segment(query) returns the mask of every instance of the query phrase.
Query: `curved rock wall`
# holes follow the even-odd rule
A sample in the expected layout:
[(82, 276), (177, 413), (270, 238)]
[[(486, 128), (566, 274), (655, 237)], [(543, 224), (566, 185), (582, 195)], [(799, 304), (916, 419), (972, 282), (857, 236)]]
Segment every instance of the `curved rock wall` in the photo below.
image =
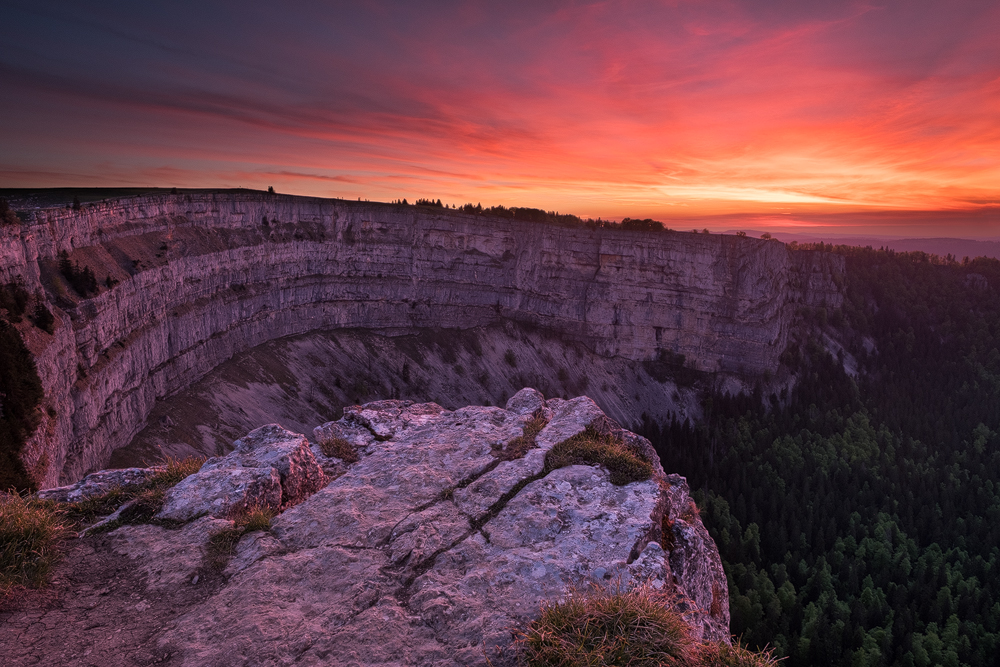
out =
[[(487, 325), (505, 318), (537, 326), (583, 344), (602, 356), (642, 360), (655, 358), (661, 350), (683, 355), (698, 370), (757, 373), (774, 368), (786, 344), (795, 304), (839, 306), (842, 299), (834, 278), (844, 270), (840, 258), (825, 253), (791, 252), (781, 243), (733, 236), (592, 229), (493, 219), (434, 209), (286, 196), (198, 194), (150, 196), (86, 205), (79, 211), (52, 209), (37, 212), (29, 225), (0, 228), (0, 282), (19, 277), (50, 301), (57, 319), (54, 336), (34, 330), (29, 339), (45, 389), (47, 416), (22, 455), (43, 487), (74, 481), (105, 464), (114, 450), (127, 444), (141, 428), (156, 399), (186, 387), (232, 355), (277, 337), (349, 326), (395, 335), (423, 327), (464, 328)], [(66, 285), (56, 268), (60, 251), (96, 274), (101, 292), (84, 300)]]

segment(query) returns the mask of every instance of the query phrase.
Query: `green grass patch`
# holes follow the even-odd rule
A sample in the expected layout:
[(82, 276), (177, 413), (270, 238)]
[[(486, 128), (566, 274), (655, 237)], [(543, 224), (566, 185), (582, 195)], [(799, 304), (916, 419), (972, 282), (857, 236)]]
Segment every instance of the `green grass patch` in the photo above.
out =
[(523, 458), (529, 450), (536, 446), (536, 437), (548, 422), (543, 416), (539, 415), (533, 417), (526, 422), (524, 427), (523, 434), (509, 441), (506, 446), (498, 445), (494, 446), (494, 456), (502, 460), (513, 460)]
[(320, 439), (318, 442), (320, 449), (325, 456), (330, 457), (338, 458), (349, 464), (359, 461), (359, 456), (353, 445), (343, 438), (334, 436), (328, 436)]
[(613, 484), (621, 486), (634, 482), (651, 479), (653, 472), (652, 464), (624, 443), (612, 437), (600, 434), (588, 427), (585, 431), (574, 436), (554, 446), (546, 455), (545, 472), (576, 464), (593, 464), (605, 466), (611, 474), (610, 480)]
[(10, 493), (0, 493), (0, 598), (4, 597), (12, 590), (18, 587), (39, 587), (44, 586), (53, 567), (61, 555), (60, 544), (73, 533), (65, 516), (56, 503)]

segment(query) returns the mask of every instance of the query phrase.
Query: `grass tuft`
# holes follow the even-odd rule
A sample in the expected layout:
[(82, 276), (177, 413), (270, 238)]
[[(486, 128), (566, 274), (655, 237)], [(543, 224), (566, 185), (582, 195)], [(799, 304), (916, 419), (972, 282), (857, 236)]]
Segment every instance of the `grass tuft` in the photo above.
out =
[(54, 502), (8, 493), (0, 493), (0, 599), (16, 587), (39, 587), (44, 586), (53, 567), (61, 555), (60, 543), (73, 534), (64, 514)]
[(508, 461), (523, 458), (529, 450), (536, 446), (536, 437), (547, 424), (547, 420), (541, 415), (536, 415), (527, 421), (524, 427), (523, 434), (511, 440), (504, 446), (494, 446), (494, 455), (501, 460)]
[(240, 512), (232, 517), (235, 525), (214, 535), (210, 538), (206, 560), (209, 567), (218, 572), (223, 571), (235, 552), (236, 546), (243, 535), (250, 532), (269, 530), (271, 521), (277, 514), (271, 507), (254, 506)]
[(732, 645), (712, 642), (698, 646), (696, 664), (700, 667), (776, 667), (780, 661), (773, 656), (773, 650), (767, 648), (760, 652), (755, 652), (741, 645), (737, 642)]
[(342, 459), (346, 463), (356, 463), (359, 459), (359, 455), (353, 446), (344, 438), (333, 436), (327, 436), (320, 439), (318, 442), (320, 449), (325, 456)]
[(276, 515), (276, 511), (272, 508), (265, 506), (253, 506), (243, 511), (234, 518), (236, 525), (244, 530), (244, 532), (265, 531), (270, 530), (270, 525), (272, 520)]
[(692, 664), (697, 648), (683, 619), (668, 607), (666, 597), (649, 586), (641, 586), (625, 591), (619, 584), (604, 588), (596, 587), (589, 595), (575, 595), (562, 604), (544, 604), (540, 615), (515, 641), (523, 664), (532, 667), (559, 665), (597, 667), (616, 665), (627, 665), (635, 667), (655, 667)]
[(190, 456), (183, 459), (175, 459), (171, 457), (167, 457), (162, 469), (143, 485), (149, 488), (158, 488), (166, 490), (174, 486), (187, 477), (199, 471), (205, 461), (204, 457)]
[(737, 643), (731, 646), (721, 642), (699, 642), (692, 637), (690, 629), (680, 614), (672, 609), (675, 599), (647, 584), (627, 589), (618, 582), (606, 587), (596, 586), (587, 594), (574, 594), (563, 604), (543, 604), (540, 616), (522, 632), (518, 632), (514, 643), (521, 665), (528, 667), (609, 667), (614, 666), (651, 667), (776, 667), (778, 663), (770, 649), (755, 653)]
[(653, 472), (653, 465), (620, 441), (588, 428), (584, 431), (554, 446), (546, 455), (545, 472), (576, 464), (596, 464), (605, 466), (611, 474), (610, 480), (613, 484), (621, 486), (634, 482), (651, 479)]
[(200, 469), (205, 459), (193, 456), (183, 459), (167, 458), (161, 469), (143, 483), (113, 488), (104, 493), (73, 503), (67, 503), (63, 505), (68, 517), (79, 525), (93, 523), (98, 517), (110, 515), (129, 501), (133, 501), (131, 506), (125, 509), (116, 521), (104, 526), (104, 531), (111, 530), (122, 525), (149, 522), (161, 508), (166, 491)]

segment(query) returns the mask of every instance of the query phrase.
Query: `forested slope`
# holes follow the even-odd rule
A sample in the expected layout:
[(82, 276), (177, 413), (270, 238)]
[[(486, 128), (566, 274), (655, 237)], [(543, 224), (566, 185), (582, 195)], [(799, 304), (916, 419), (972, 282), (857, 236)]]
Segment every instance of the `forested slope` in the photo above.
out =
[[(666, 467), (687, 475), (699, 498), (705, 521), (720, 548), (730, 583), (732, 631), (756, 646), (770, 643), (789, 658), (786, 665), (994, 665), (1000, 637), (1000, 427), (1000, 262), (985, 258), (961, 263), (916, 253), (900, 254), (869, 249), (837, 248), (847, 259), (847, 299), (842, 313), (806, 312), (814, 324), (813, 337), (789, 348), (784, 360), (800, 377), (787, 396), (705, 396), (705, 422), (648, 428)], [(824, 331), (845, 342), (858, 363), (859, 375), (851, 378), (818, 341)]]

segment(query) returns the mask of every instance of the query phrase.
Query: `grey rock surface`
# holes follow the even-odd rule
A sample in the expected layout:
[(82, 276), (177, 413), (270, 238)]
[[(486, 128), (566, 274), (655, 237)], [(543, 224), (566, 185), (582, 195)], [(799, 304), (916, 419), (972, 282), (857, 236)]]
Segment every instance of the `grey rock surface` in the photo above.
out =
[(207, 461), (201, 470), (241, 468), (273, 468), (280, 476), (281, 504), (288, 506), (296, 504), (313, 494), (325, 484), (326, 480), (306, 438), (302, 435), (285, 430), (279, 424), (269, 424), (256, 429), (234, 443), (235, 450), (226, 456)]
[[(559, 601), (589, 586), (646, 582), (674, 593), (678, 607), (699, 637), (728, 640), (728, 599), (718, 554), (696, 516), (688, 516), (691, 502), (683, 478), (665, 476), (657, 463), (653, 479), (621, 486), (611, 485), (607, 469), (581, 464), (544, 472), (544, 454), (549, 448), (589, 427), (611, 433), (617, 427), (585, 397), (537, 403), (534, 391), (513, 402), (528, 408), (469, 407), (449, 412), (434, 404), (382, 401), (351, 408), (340, 421), (322, 426), (321, 433), (351, 434), (368, 451), (338, 478), (273, 520), (271, 532), (245, 535), (225, 571), (228, 581), (218, 592), (184, 614), (156, 640), (158, 648), (182, 665), (282, 664), (463, 665), (512, 664), (511, 630), (536, 619), (543, 601)], [(524, 459), (498, 461), (495, 446), (520, 436), (528, 419), (544, 409), (553, 415)], [(674, 538), (665, 540), (661, 530), (670, 517)], [(373, 434), (370, 439), (358, 435), (359, 424)], [(664, 550), (664, 544), (683, 544), (679, 551)]]
[(325, 484), (326, 477), (305, 436), (287, 431), (274, 423), (256, 429), (235, 443), (235, 450), (224, 457), (208, 459), (198, 472), (187, 477), (166, 493), (163, 506), (157, 515), (158, 519), (185, 521), (204, 515), (225, 519), (252, 507), (264, 507), (276, 510), (302, 502)]
[(728, 588), (717, 547), (700, 519), (697, 506), (691, 498), (686, 479), (679, 475), (667, 475), (667, 510), (664, 525), (671, 533), (664, 542), (669, 545), (668, 559), (672, 575), (678, 586), (684, 590), (688, 599), (685, 610), (694, 618), (693, 627), (701, 627), (704, 636), (713, 637), (728, 635), (730, 622)]
[(88, 498), (106, 493), (112, 489), (142, 484), (156, 474), (161, 468), (129, 468), (97, 471), (88, 475), (82, 480), (74, 484), (42, 490), (37, 493), (39, 498), (61, 502), (77, 502)]
[(274, 468), (234, 468), (203, 470), (188, 477), (167, 492), (161, 509), (156, 515), (157, 520), (188, 521), (204, 515), (222, 518), (233, 516), (252, 507), (264, 507), (276, 509), (281, 505), (281, 487), (280, 476)]
[(540, 410), (545, 407), (545, 399), (541, 392), (532, 388), (524, 388), (519, 391), (507, 401), (505, 406), (506, 410), (522, 415), (528, 415)]
[[(127, 563), (128, 580), (120, 586), (139, 609), (158, 608), (159, 600), (189, 599), (188, 606), (170, 611), (160, 626), (143, 625), (143, 646), (129, 646), (127, 637), (108, 629), (105, 634), (117, 637), (114, 649), (188, 666), (273, 665), (513, 665), (512, 632), (538, 617), (542, 603), (562, 602), (592, 586), (630, 586), (647, 583), (663, 592), (700, 638), (728, 641), (728, 596), (718, 553), (699, 518), (682, 477), (664, 474), (648, 442), (618, 427), (586, 397), (546, 400), (535, 390), (520, 391), (509, 407), (468, 407), (450, 412), (433, 403), (385, 401), (350, 407), (341, 420), (322, 425), (316, 432), (352, 440), (363, 454), (323, 487), (284, 503), (285, 489), (310, 489), (318, 465), (303, 437), (271, 424), (249, 433), (227, 457), (212, 460), (169, 492), (162, 516), (187, 524), (123, 526), (104, 536), (85, 537)], [(551, 470), (544, 465), (547, 450), (587, 429), (624, 440), (631, 450), (653, 456), (653, 478), (616, 487), (606, 469), (595, 465), (573, 465)], [(253, 496), (252, 486), (264, 489), (280, 512), (267, 531), (243, 533), (224, 566), (208, 566), (215, 536), (234, 531), (235, 522), (222, 518)], [(502, 445), (522, 435), (528, 422), (540, 414), (548, 420), (523, 458), (501, 461)], [(86, 616), (133, 603), (111, 603), (63, 613), (76, 629), (120, 620)], [(10, 627), (23, 628), (31, 623), (14, 615)], [(70, 645), (87, 645), (87, 637), (72, 635)]]

